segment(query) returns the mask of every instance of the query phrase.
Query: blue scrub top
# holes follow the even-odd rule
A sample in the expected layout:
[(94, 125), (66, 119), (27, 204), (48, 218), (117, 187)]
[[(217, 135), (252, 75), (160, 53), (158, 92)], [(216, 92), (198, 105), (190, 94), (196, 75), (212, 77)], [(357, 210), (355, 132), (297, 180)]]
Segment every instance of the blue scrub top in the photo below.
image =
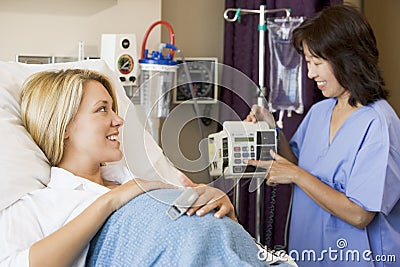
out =
[(365, 229), (360, 230), (325, 211), (298, 187), (294, 187), (293, 203), (290, 230), (289, 253), (298, 262), (299, 266), (400, 266), (400, 122), (395, 112), (385, 100), (380, 100), (370, 105), (362, 107), (352, 113), (343, 124), (329, 144), (331, 114), (338, 99), (332, 98), (317, 103), (309, 111), (290, 142), (293, 151), (298, 158), (298, 165), (331, 187), (343, 193), (351, 200), (366, 210), (376, 212), (374, 219)]

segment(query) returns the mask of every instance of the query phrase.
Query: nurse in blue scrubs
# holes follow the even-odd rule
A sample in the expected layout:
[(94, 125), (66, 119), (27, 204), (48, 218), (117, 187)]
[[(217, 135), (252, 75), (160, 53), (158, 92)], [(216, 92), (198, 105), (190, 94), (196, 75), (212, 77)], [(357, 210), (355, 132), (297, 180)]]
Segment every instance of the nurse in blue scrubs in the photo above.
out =
[[(346, 6), (335, 6), (327, 8), (306, 20), (293, 34), (293, 43), (296, 49), (305, 56), (308, 68), (308, 77), (314, 80), (326, 99), (314, 105), (309, 111), (289, 143), (281, 133), (279, 156), (271, 151), (275, 160), (271, 162), (261, 162), (249, 160), (248, 164), (268, 167), (272, 164), (267, 179), (267, 185), (294, 184), (294, 191), (290, 230), (289, 253), (298, 262), (299, 266), (400, 266), (400, 120), (386, 100), (388, 95), (378, 67), (378, 52), (374, 35), (370, 26), (363, 16), (354, 8)], [(271, 115), (263, 108), (254, 106), (246, 121), (262, 120), (271, 121)]]

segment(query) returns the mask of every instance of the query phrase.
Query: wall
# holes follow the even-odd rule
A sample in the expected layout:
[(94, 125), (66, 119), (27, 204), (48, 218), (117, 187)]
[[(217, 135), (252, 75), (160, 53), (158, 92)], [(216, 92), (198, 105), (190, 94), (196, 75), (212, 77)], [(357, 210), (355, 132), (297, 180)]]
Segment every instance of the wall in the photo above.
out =
[(396, 111), (399, 116), (400, 114), (400, 97), (399, 82), (396, 80), (399, 79), (400, 61), (400, 53), (399, 49), (400, 45), (400, 19), (399, 15), (400, 11), (400, 1), (396, 0), (377, 1), (373, 0), (363, 0), (363, 6), (364, 12), (372, 27), (376, 36), (379, 52), (380, 50), (380, 65), (382, 69), (387, 88), (390, 90), (390, 96), (389, 101)]
[[(186, 57), (208, 57), (218, 57), (220, 62), (222, 62), (223, 50), (224, 21), (223, 16), (225, 1), (221, 0), (203, 0), (199, 1), (189, 0), (162, 0), (162, 18), (170, 23), (173, 27), (175, 31), (176, 43), (179, 48), (184, 52)], [(167, 41), (169, 40), (167, 31), (162, 31), (162, 40)]]
[[(203, 0), (199, 1), (187, 0), (162, 0), (162, 19), (167, 21), (174, 27), (176, 44), (179, 49), (183, 51), (185, 57), (217, 57), (221, 63), (223, 58), (224, 22), (223, 13), (225, 9), (225, 1), (221, 0)], [(199, 127), (197, 120), (192, 120), (181, 129), (179, 137), (180, 151), (167, 151), (167, 155), (174, 153), (176, 158), (182, 157), (179, 152), (189, 160), (197, 160), (200, 156), (198, 145), (201, 139)], [(207, 170), (199, 172), (193, 172), (183, 171), (193, 180), (198, 183), (207, 183)], [(217, 131), (217, 123), (213, 122), (208, 126), (203, 125), (204, 129), (204, 137)], [(181, 114), (182, 118), (192, 113), (191, 117), (195, 117), (192, 105), (187, 105), (181, 108), (185, 114)], [(169, 35), (167, 30), (162, 29), (162, 40), (169, 43)], [(218, 110), (218, 106), (213, 104), (212, 113), (217, 114)], [(179, 122), (179, 117), (175, 119)]]
[(398, 15), (400, 11), (400, 1), (396, 0), (379, 1), (373, 0), (345, 0), (344, 3), (353, 5), (360, 8), (371, 25), (376, 37), (378, 48), (380, 52), (380, 65), (383, 77), (390, 92), (389, 102), (398, 114), (400, 116), (400, 90), (397, 89), (398, 84), (397, 80), (399, 76), (398, 71), (400, 68), (400, 53), (399, 49), (400, 41), (400, 18)]
[(346, 4), (351, 5), (356, 7), (361, 8), (362, 4), (362, 0), (344, 0), (343, 3)]
[[(38, 0), (34, 1), (28, 0), (0, 0), (0, 33), (1, 39), (0, 60), (7, 61), (14, 61), (17, 54), (41, 55), (72, 56), (78, 56), (78, 44), (80, 40), (84, 41), (85, 47), (85, 56), (100, 57), (101, 33), (136, 33), (138, 41), (138, 47), (140, 47), (144, 33), (151, 23), (161, 18), (161, 0), (68, 0)], [(160, 42), (160, 29), (155, 29), (149, 40), (150, 47), (156, 47)]]

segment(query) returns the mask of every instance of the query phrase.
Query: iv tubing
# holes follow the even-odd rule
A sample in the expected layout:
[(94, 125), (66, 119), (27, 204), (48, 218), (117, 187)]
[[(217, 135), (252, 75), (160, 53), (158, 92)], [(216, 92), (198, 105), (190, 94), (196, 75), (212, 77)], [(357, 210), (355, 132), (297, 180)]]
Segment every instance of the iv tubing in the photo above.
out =
[[(153, 23), (148, 29), (145, 34), (142, 44), (141, 54), (141, 58), (145, 58), (145, 48), (147, 41), (148, 37), (150, 33), (153, 29), (156, 26), (160, 24), (165, 25), (168, 29), (170, 37), (170, 43), (171, 45), (175, 45), (174, 38), (174, 31), (172, 27), (168, 22), (161, 20)], [(170, 54), (172, 58), (174, 55), (174, 51), (172, 50), (170, 50)]]

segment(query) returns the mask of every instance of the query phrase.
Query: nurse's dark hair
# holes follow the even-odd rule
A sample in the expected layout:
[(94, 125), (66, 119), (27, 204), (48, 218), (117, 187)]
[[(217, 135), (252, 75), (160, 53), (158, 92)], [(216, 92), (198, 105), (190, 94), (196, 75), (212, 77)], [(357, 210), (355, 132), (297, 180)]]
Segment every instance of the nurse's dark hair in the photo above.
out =
[(311, 17), (306, 19), (300, 26), (293, 31), (293, 45), (299, 53), (304, 53), (303, 48), (304, 42), (313, 56), (321, 58), (328, 61), (332, 67), (334, 74), (340, 85), (350, 92), (349, 104), (353, 106), (358, 104), (367, 105), (379, 99), (385, 99), (389, 96), (378, 65), (379, 55), (375, 37), (371, 27), (364, 16), (355, 8), (347, 5), (346, 5), (339, 5), (328, 7)]

